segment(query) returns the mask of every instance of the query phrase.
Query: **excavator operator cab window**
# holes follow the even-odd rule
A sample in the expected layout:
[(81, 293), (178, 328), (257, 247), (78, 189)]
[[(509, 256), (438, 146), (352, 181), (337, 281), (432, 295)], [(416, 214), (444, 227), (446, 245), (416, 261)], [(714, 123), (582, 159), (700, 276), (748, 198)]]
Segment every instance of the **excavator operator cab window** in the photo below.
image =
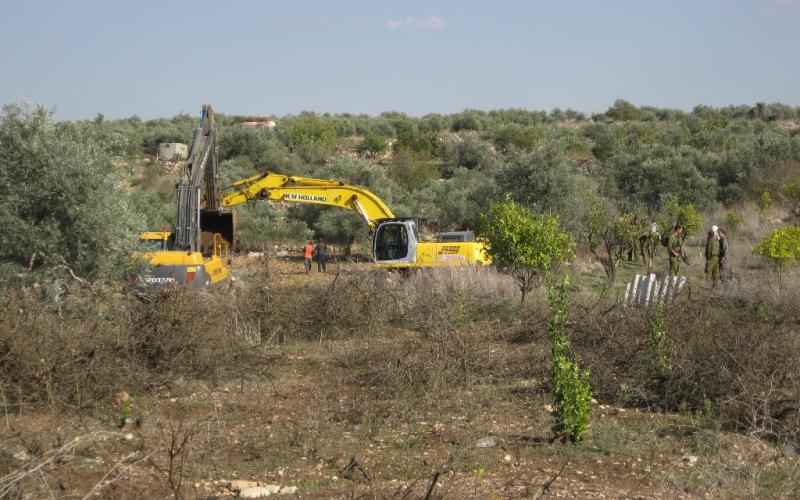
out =
[(159, 239), (141, 239), (139, 242), (139, 247), (140, 251), (145, 252), (157, 252), (163, 250), (164, 241)]
[(402, 224), (388, 224), (380, 227), (377, 232), (376, 237), (376, 258), (380, 261), (404, 259), (408, 253), (408, 235), (406, 227)]
[(144, 252), (157, 252), (165, 250), (174, 250), (174, 236), (170, 235), (168, 239), (165, 240), (162, 238), (155, 239), (143, 238), (139, 240), (139, 251)]

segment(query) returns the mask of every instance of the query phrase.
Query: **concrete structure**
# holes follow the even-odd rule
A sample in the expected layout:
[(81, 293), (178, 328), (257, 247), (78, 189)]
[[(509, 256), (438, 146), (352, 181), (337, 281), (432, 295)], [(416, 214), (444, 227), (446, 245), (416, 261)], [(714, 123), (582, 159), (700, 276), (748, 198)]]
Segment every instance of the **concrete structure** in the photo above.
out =
[(655, 274), (643, 275), (636, 274), (630, 283), (626, 286), (624, 305), (638, 305), (648, 308), (653, 306), (662, 301), (674, 301), (686, 283), (686, 277), (682, 276), (678, 276), (672, 277), (666, 276), (659, 280)]
[(188, 147), (186, 144), (178, 143), (160, 143), (158, 151), (158, 159), (168, 161), (185, 160), (188, 155)]

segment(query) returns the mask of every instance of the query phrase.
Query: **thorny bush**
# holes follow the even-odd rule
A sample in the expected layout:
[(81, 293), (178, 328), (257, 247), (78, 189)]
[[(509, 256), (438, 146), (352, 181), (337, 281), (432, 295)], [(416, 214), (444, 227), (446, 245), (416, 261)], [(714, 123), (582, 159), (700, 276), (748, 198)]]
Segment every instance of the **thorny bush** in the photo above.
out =
[(49, 404), (57, 407), (66, 406), (90, 407), (110, 401), (114, 393), (120, 390), (138, 393), (168, 384), (180, 377), (204, 380), (214, 383), (224, 377), (246, 372), (258, 373), (258, 318), (243, 318), (240, 311), (254, 310), (237, 297), (223, 294), (191, 293), (181, 289), (166, 290), (145, 298), (115, 293), (104, 294), (75, 288), (53, 300), (34, 287), (4, 290), (0, 296), (0, 401), (13, 404)]

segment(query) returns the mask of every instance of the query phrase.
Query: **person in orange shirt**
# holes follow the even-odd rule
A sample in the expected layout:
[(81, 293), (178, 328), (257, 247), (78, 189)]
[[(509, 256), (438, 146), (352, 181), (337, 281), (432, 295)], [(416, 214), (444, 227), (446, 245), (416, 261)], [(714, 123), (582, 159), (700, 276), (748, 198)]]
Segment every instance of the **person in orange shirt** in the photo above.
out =
[(312, 261), (314, 252), (314, 244), (310, 241), (304, 246), (303, 251), (304, 259), (304, 263), (306, 274), (310, 273), (312, 265)]

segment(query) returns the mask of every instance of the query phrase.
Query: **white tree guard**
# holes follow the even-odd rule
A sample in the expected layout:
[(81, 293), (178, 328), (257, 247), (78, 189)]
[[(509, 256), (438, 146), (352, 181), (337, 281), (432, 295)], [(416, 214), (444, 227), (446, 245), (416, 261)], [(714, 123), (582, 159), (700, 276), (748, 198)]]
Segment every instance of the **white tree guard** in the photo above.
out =
[(630, 283), (627, 284), (625, 294), (624, 305), (638, 305), (648, 308), (653, 306), (662, 301), (674, 301), (686, 283), (686, 277), (682, 276), (676, 276), (672, 277), (666, 276), (659, 280), (655, 273), (644, 275), (636, 274)]

